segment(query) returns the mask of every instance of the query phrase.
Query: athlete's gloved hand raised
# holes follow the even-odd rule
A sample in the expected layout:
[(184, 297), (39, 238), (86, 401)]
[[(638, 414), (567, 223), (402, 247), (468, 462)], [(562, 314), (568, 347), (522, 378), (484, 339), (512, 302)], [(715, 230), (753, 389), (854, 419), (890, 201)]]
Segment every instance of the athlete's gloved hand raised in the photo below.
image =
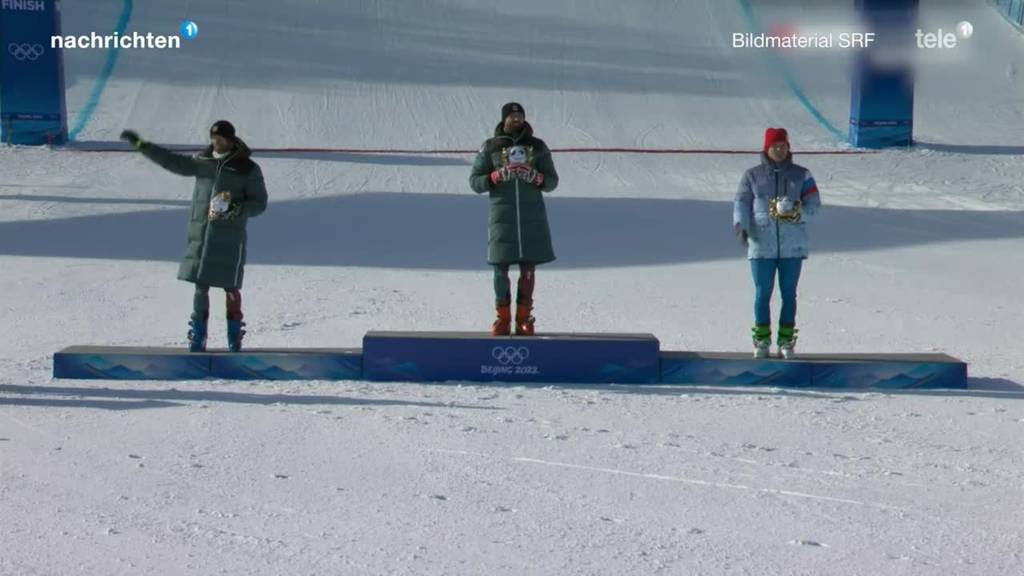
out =
[(121, 132), (120, 139), (128, 142), (133, 148), (137, 149), (141, 146), (142, 141), (137, 132), (133, 130), (128, 129)]

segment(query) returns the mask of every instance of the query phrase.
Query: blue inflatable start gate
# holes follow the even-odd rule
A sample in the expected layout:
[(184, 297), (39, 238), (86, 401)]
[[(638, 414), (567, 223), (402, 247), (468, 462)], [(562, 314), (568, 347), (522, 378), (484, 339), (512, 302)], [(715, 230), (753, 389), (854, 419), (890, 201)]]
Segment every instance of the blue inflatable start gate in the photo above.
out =
[(51, 36), (61, 36), (59, 4), (56, 0), (0, 0), (0, 87), (0, 141), (7, 144), (38, 145), (59, 145), (67, 142), (67, 129), (62, 51), (51, 47)]

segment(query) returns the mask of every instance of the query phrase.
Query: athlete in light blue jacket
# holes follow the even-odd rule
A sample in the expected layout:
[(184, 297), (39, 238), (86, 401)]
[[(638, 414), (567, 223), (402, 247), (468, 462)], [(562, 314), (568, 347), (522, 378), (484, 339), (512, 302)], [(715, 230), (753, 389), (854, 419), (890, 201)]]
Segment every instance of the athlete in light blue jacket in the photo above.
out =
[(782, 128), (767, 128), (765, 137), (761, 163), (745, 172), (741, 180), (734, 204), (733, 229), (747, 247), (755, 288), (755, 324), (752, 332), (756, 358), (768, 357), (771, 341), (771, 322), (770, 305), (777, 275), (783, 302), (778, 333), (779, 354), (786, 359), (795, 355), (797, 291), (803, 261), (808, 255), (807, 220), (813, 218), (822, 205), (815, 181), (808, 169), (793, 163), (786, 130)]

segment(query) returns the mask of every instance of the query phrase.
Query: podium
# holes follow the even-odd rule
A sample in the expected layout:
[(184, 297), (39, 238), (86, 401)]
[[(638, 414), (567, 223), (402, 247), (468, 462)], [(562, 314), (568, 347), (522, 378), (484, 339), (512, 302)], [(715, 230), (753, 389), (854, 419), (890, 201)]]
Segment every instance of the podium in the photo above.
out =
[(253, 349), (235, 353), (218, 350), (191, 354), (183, 348), (72, 346), (53, 355), (54, 378), (129, 380), (358, 380), (400, 382), (455, 382), (585, 384), (638, 384), (771, 387), (862, 390), (869, 389), (967, 389), (967, 363), (943, 354), (801, 354), (794, 360), (755, 359), (748, 353), (685, 352), (661, 351), (658, 339), (650, 334), (547, 334), (531, 337), (496, 337), (480, 332), (372, 332), (365, 334), (362, 348)]

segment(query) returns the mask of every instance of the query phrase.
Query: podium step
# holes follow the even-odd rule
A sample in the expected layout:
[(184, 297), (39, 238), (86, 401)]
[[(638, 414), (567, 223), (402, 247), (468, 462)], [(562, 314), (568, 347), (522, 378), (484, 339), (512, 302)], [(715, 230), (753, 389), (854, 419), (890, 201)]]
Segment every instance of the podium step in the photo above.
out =
[(667, 384), (730, 386), (765, 386), (840, 389), (967, 389), (967, 364), (957, 359), (943, 354), (803, 354), (792, 360), (770, 359), (753, 359), (750, 354), (685, 352), (662, 352), (660, 382)]
[(190, 353), (183, 349), (144, 347), (71, 346), (55, 354), (53, 361), (54, 378), (132, 380), (187, 380), (208, 378), (242, 380), (357, 380), (361, 378), (361, 352), (357, 349), (252, 349), (236, 353), (214, 350), (202, 353)]
[(659, 341), (651, 334), (549, 334), (530, 337), (494, 337), (487, 333), (472, 332), (368, 332), (363, 339), (363, 377), (375, 381), (443, 382), (451, 381), (493, 382), (606, 383), (657, 383), (659, 375)]

